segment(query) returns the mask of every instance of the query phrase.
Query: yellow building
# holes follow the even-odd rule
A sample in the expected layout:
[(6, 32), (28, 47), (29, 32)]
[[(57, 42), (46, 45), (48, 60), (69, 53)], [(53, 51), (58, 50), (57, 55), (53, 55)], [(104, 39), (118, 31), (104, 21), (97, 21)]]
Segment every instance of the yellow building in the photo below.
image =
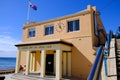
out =
[(95, 58), (95, 52), (97, 47), (102, 44), (103, 45), (105, 44), (106, 36), (106, 32), (103, 25), (97, 10), (96, 11), (96, 7), (92, 7), (89, 5), (85, 10), (69, 15), (54, 19), (42, 22), (30, 22), (29, 24), (25, 24), (23, 28), (23, 33), (22, 38), (23, 36), (22, 42), (18, 44), (16, 44), (17, 49), (18, 47), (18, 52), (16, 64), (16, 73), (19, 73), (20, 65), (24, 66), (25, 65), (26, 67), (25, 74), (28, 75), (31, 73), (40, 73), (40, 77), (44, 77), (47, 75), (54, 75), (56, 79), (57, 80), (61, 79), (63, 76), (72, 77), (82, 78), (86, 79), (87, 78)]

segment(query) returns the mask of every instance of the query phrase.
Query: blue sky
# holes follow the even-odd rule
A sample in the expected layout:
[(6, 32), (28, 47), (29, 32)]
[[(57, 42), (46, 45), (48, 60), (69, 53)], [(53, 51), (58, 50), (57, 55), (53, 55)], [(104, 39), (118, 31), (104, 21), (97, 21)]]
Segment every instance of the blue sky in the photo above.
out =
[[(119, 25), (120, 27), (120, 5), (120, 0), (31, 0), (31, 2), (35, 4), (37, 6), (38, 10), (36, 11), (32, 9), (30, 9), (30, 21), (35, 21), (39, 22), (55, 18), (78, 12), (87, 8), (88, 3), (89, 4), (92, 6), (96, 6), (98, 10), (99, 12), (100, 10), (100, 16), (104, 26), (107, 32), (110, 30), (113, 30), (114, 33)], [(14, 45), (19, 42), (21, 41), (22, 37), (22, 31), (23, 25), (27, 20), (26, 21), (27, 16), (28, 4), (28, 0), (0, 0), (0, 57), (15, 57), (16, 55), (17, 48)]]

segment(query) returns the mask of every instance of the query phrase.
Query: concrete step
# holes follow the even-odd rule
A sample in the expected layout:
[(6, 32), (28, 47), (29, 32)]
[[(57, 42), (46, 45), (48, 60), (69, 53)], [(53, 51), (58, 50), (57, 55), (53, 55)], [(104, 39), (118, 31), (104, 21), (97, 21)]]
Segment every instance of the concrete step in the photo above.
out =
[(120, 54), (116, 54), (116, 58), (120, 58)]
[(33, 77), (30, 77), (25, 75), (17, 74), (15, 74), (15, 75), (11, 77), (11, 78), (19, 80), (39, 80)]
[(116, 58), (116, 61), (119, 62), (120, 62), (120, 58)]
[(120, 62), (115, 63), (118, 65), (120, 65)]

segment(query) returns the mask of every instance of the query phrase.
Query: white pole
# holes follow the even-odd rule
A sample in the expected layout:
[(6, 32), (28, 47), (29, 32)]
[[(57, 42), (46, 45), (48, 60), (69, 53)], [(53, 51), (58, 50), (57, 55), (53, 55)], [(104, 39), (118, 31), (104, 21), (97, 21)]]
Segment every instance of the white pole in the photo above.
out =
[(29, 6), (30, 0), (28, 0), (28, 6), (27, 17), (27, 23), (29, 23), (29, 19), (30, 13), (30, 4)]

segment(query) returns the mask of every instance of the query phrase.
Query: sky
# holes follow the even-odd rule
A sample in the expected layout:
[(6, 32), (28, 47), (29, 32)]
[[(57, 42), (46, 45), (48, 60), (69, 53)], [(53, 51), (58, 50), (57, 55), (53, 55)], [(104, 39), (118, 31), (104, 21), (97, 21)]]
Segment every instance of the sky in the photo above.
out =
[[(98, 11), (100, 12), (100, 16), (103, 24), (107, 32), (109, 32), (109, 30), (113, 30), (111, 31), (116, 32), (118, 26), (120, 26), (120, 0), (31, 0), (31, 2), (37, 6), (37, 10), (33, 10), (31, 7), (30, 10), (29, 21), (33, 21), (40, 22), (47, 20), (53, 19), (59, 17), (71, 14), (78, 12), (87, 8), (87, 5), (96, 6)], [(30, 0), (0, 0), (0, 57), (16, 57), (17, 49), (14, 45), (20, 42), (21, 42), (22, 38), (22, 31), (23, 25), (26, 21), (27, 23), (28, 4), (28, 1)]]

